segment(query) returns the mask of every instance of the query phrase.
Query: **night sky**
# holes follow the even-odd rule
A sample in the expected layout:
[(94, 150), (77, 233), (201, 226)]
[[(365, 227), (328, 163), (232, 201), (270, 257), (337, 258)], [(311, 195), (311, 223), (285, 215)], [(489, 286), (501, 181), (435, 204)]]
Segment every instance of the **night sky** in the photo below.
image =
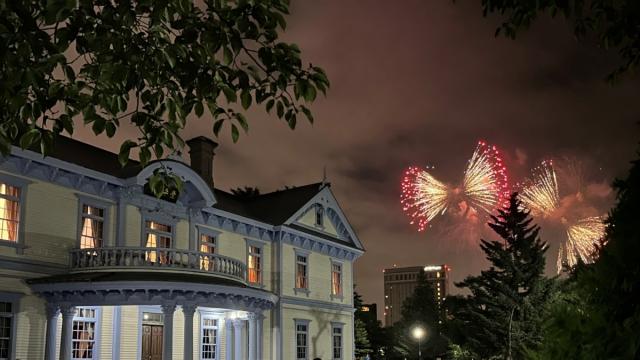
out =
[[(399, 204), (401, 172), (409, 165), (435, 165), (434, 175), (448, 183), (460, 182), (464, 168), (478, 140), (484, 139), (502, 148), (512, 179), (519, 180), (544, 158), (567, 158), (582, 169), (581, 183), (585, 193), (578, 200), (586, 213), (604, 214), (614, 200), (608, 184), (617, 176), (623, 176), (634, 154), (639, 133), (640, 108), (637, 96), (640, 82), (629, 77), (613, 88), (602, 80), (615, 64), (615, 53), (607, 53), (589, 42), (577, 43), (565, 23), (544, 19), (515, 41), (492, 36), (500, 19), (481, 17), (480, 1), (408, 0), (390, 2), (367, 0), (293, 1), (285, 40), (299, 43), (305, 60), (326, 69), (332, 85), (327, 98), (320, 98), (312, 107), (317, 122), (312, 126), (304, 122), (293, 132), (284, 123), (257, 110), (249, 112), (250, 132), (234, 145), (226, 134), (221, 139), (214, 166), (216, 186), (225, 189), (245, 185), (258, 187), (265, 193), (289, 185), (300, 185), (320, 181), (325, 167), (333, 190), (368, 252), (357, 261), (355, 271), (357, 289), (367, 302), (383, 303), (382, 269), (386, 267), (446, 263), (451, 266), (453, 279), (457, 281), (487, 265), (477, 247), (477, 238), (492, 236), (481, 227), (459, 226), (465, 222), (450, 216), (435, 221), (432, 229), (420, 234), (410, 225)], [(183, 136), (211, 135), (211, 122), (203, 118), (192, 122)], [(549, 261), (555, 265), (555, 252), (562, 233), (551, 226), (541, 234), (551, 245)], [(124, 130), (115, 141), (101, 137), (96, 143), (115, 152), (122, 140), (134, 132)], [(86, 129), (79, 129), (74, 137), (95, 142)], [(574, 197), (566, 196), (562, 204), (573, 209)]]

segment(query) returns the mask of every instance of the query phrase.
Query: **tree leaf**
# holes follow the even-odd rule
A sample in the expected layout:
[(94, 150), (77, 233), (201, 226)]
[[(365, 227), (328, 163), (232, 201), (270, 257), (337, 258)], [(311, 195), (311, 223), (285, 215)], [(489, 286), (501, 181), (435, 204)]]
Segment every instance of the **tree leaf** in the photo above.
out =
[(119, 153), (118, 158), (119, 161), (122, 166), (126, 165), (130, 157), (130, 150), (138, 145), (135, 142), (130, 140), (126, 140), (126, 141), (122, 143), (120, 149)]
[(252, 101), (252, 97), (250, 92), (248, 89), (244, 89), (241, 93), (241, 102), (242, 106), (245, 110), (249, 108), (251, 105)]
[(232, 124), (231, 129), (231, 133), (233, 142), (235, 143), (238, 141), (239, 137), (239, 131), (236, 125), (234, 124)]

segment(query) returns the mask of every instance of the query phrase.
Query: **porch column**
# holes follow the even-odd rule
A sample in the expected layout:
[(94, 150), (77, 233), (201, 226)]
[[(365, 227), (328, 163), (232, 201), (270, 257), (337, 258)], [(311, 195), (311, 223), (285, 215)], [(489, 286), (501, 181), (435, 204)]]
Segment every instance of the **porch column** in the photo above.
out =
[(234, 352), (234, 360), (244, 360), (245, 358), (244, 348), (242, 345), (242, 333), (245, 326), (245, 320), (239, 319), (233, 319), (234, 331), (234, 343), (235, 347)]
[(47, 318), (46, 331), (45, 360), (56, 360), (56, 351), (57, 329), (57, 324), (59, 312), (59, 306), (55, 304), (46, 303), (46, 316)]
[(164, 317), (163, 326), (163, 360), (171, 360), (173, 353), (173, 327), (174, 313), (176, 308), (176, 304), (163, 304), (161, 306)]
[(184, 316), (184, 360), (193, 360), (193, 342), (194, 344), (193, 335), (193, 319), (195, 311), (197, 307), (196, 305), (182, 305), (182, 309)]
[(257, 360), (256, 355), (257, 357), (257, 343), (256, 339), (257, 335), (256, 329), (257, 313), (249, 313), (248, 316), (248, 360)]
[(225, 345), (225, 359), (228, 360), (233, 360), (233, 320), (229, 319), (225, 319), (225, 334), (226, 338)]
[(71, 360), (72, 353), (71, 349), (72, 345), (72, 341), (73, 321), (75, 314), (76, 309), (73, 306), (67, 305), (60, 306), (60, 311), (62, 315), (61, 344), (60, 342), (60, 360)]
[(256, 350), (257, 350), (256, 354), (256, 358), (259, 359), (263, 359), (263, 321), (265, 316), (260, 313), (257, 314), (256, 323), (256, 335), (257, 339)]

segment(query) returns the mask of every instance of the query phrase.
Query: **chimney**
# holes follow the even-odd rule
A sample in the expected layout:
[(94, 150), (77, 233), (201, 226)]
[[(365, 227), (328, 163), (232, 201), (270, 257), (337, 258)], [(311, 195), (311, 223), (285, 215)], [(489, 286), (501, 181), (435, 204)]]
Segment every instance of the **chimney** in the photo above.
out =
[(213, 188), (213, 158), (215, 154), (214, 151), (218, 144), (210, 139), (203, 136), (190, 139), (186, 142), (189, 147), (190, 161), (190, 165), (193, 170), (200, 175), (211, 188)]

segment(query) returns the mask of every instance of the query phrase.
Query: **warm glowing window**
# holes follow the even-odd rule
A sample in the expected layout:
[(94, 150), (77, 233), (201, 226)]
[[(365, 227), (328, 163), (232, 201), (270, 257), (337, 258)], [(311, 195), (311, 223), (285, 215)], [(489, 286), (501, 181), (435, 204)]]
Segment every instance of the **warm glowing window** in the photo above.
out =
[(20, 188), (1, 183), (0, 184), (0, 239), (9, 241), (18, 242), (18, 235), (20, 216)]
[(87, 248), (98, 248), (103, 246), (104, 224), (105, 209), (87, 205), (82, 205), (82, 227), (80, 239), (80, 247), (84, 249)]
[(201, 359), (216, 359), (217, 348), (218, 328), (218, 321), (219, 320), (207, 317), (203, 317), (202, 322), (202, 327), (201, 342), (202, 346), (201, 351)]
[(154, 262), (158, 261), (164, 264), (169, 262), (167, 251), (163, 249), (171, 248), (172, 238), (172, 226), (152, 221), (145, 221), (146, 241), (146, 248), (156, 248), (157, 250), (147, 252), (147, 260)]
[(296, 255), (296, 288), (301, 289), (308, 289), (308, 260), (307, 256), (301, 255)]
[(337, 263), (332, 263), (331, 282), (332, 280), (331, 294), (335, 296), (343, 294), (342, 293), (342, 268), (341, 264)]
[(262, 284), (262, 249), (257, 246), (248, 246), (248, 282), (256, 284)]
[(206, 270), (212, 270), (214, 265), (215, 261), (212, 257), (205, 255), (208, 254), (216, 254), (216, 238), (210, 235), (202, 234), (200, 236), (200, 252), (203, 253), (201, 257), (201, 269)]
[(7, 359), (11, 358), (12, 330), (12, 324), (14, 320), (13, 315), (13, 303), (9, 302), (0, 302), (0, 359)]
[(72, 359), (94, 359), (96, 354), (95, 344), (96, 338), (96, 324), (97, 320), (95, 308), (83, 308), (81, 307), (76, 309), (76, 313), (73, 321), (72, 336)]

